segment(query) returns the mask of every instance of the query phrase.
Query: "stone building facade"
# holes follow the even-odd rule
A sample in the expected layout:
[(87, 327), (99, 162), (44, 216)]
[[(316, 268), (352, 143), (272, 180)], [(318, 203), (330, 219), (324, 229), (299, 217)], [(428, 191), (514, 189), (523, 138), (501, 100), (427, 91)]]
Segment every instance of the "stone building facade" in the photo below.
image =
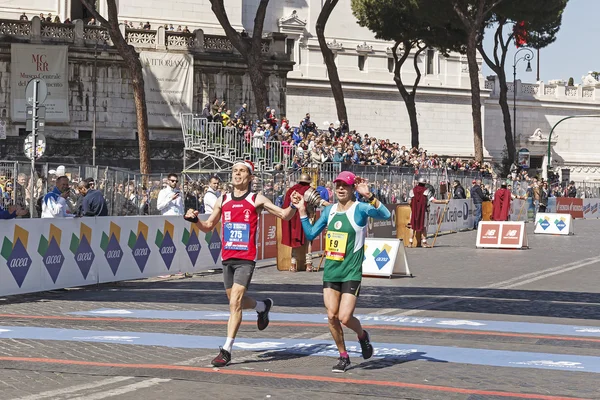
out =
[[(405, 144), (410, 144), (410, 128), (407, 112), (393, 80), (391, 69), (391, 43), (375, 39), (370, 31), (357, 25), (351, 12), (349, 0), (338, 4), (327, 25), (325, 34), (330, 47), (334, 52), (345, 95), (351, 127), (359, 132)], [(316, 36), (315, 24), (322, 6), (321, 0), (272, 0), (267, 11), (264, 31), (270, 33), (277, 49), (269, 51), (277, 55), (271, 69), (270, 88), (271, 103), (295, 125), (308, 111), (319, 126), (336, 120), (336, 112), (325, 67)], [(417, 94), (417, 108), (420, 130), (420, 144), (432, 154), (465, 157), (473, 156), (473, 142), (469, 79), (466, 57), (457, 53), (446, 57), (428, 48), (417, 61), (423, 75)], [(547, 164), (547, 136), (552, 126), (563, 117), (586, 114), (600, 114), (600, 86), (589, 78), (579, 86), (569, 87), (560, 82), (528, 84), (516, 81), (517, 147), (529, 149), (536, 167)], [(162, 25), (187, 26), (192, 31), (202, 28), (205, 44), (221, 42), (217, 35), (223, 34), (207, 0), (173, 0), (168, 2), (141, 0), (119, 0), (119, 18), (136, 26), (148, 22), (155, 28)], [(238, 106), (249, 93), (249, 83), (244, 76), (244, 66), (231, 54), (206, 52), (194, 53), (195, 110), (199, 112), (205, 99), (214, 95)], [(553, 167), (570, 169), (573, 179), (600, 179), (600, 160), (595, 155), (600, 149), (592, 137), (600, 121), (596, 119), (572, 119), (560, 125), (551, 143)], [(504, 145), (504, 130), (498, 100), (497, 82), (480, 77), (484, 126), (484, 156), (495, 162), (501, 161)], [(77, 76), (73, 104), (79, 119), (57, 134), (73, 136), (78, 124), (89, 129), (89, 116), (85, 101), (89, 96), (89, 77), (93, 46), (88, 43), (85, 49), (73, 49), (73, 77)], [(0, 18), (17, 18), (23, 10), (30, 16), (50, 12), (61, 17), (84, 18), (85, 12), (77, 0), (58, 0), (49, 5), (46, 0), (15, 0), (1, 9)], [(229, 18), (234, 28), (251, 33), (258, 0), (226, 0)], [(102, 55), (99, 79), (127, 79), (125, 69), (114, 67), (118, 57), (109, 50), (106, 56)], [(122, 134), (133, 141), (132, 116), (125, 113), (115, 127), (103, 121), (103, 133), (113, 138)], [(152, 139), (179, 139), (172, 131), (152, 128)], [(416, 78), (411, 62), (407, 62), (401, 73), (405, 82), (410, 83)], [(2, 47), (0, 67), (5, 71), (6, 47)], [(126, 97), (127, 91), (124, 82), (120, 88), (109, 89)], [(106, 16), (106, 0), (98, 0), (99, 11)], [(169, 51), (169, 32), (163, 32), (165, 45)], [(133, 32), (143, 41), (148, 32)], [(102, 106), (111, 107), (105, 94)], [(111, 114), (108, 107), (101, 118)], [(0, 108), (4, 97), (0, 92)], [(511, 82), (509, 98), (513, 95)]]

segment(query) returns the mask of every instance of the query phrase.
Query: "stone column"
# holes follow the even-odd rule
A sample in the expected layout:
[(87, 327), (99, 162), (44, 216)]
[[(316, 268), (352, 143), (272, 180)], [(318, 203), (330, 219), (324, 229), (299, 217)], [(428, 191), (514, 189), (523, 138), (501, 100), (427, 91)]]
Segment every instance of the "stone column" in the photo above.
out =
[(166, 32), (164, 26), (160, 25), (156, 31), (156, 39), (155, 43), (156, 45), (156, 49), (161, 50), (166, 50)]
[(30, 39), (31, 43), (41, 43), (41, 21), (39, 17), (38, 16), (34, 16), (31, 20), (31, 24)]
[(195, 37), (195, 44), (194, 49), (199, 52), (203, 52), (205, 51), (204, 44), (204, 33), (202, 29), (198, 29), (194, 31)]
[(74, 22), (73, 20), (74, 26), (74, 42), (75, 46), (83, 46), (85, 45), (84, 34), (84, 22), (81, 20), (75, 20)]

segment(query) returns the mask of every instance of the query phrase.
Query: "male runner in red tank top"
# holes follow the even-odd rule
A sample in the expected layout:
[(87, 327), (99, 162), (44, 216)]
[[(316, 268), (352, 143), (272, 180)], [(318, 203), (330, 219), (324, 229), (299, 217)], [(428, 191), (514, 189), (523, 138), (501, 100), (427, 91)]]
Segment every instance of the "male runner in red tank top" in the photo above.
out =
[(242, 320), (242, 309), (255, 309), (258, 314), (257, 326), (259, 330), (264, 330), (269, 325), (269, 312), (273, 304), (272, 299), (257, 301), (246, 295), (254, 271), (257, 252), (257, 232), (260, 213), (263, 209), (276, 216), (285, 220), (291, 219), (296, 211), (295, 205), (299, 200), (297, 192), (293, 196), (294, 200), (290, 207), (283, 209), (274, 205), (270, 200), (261, 194), (252, 193), (249, 187), (254, 170), (253, 164), (248, 161), (239, 161), (232, 166), (232, 175), (233, 193), (222, 195), (216, 202), (210, 217), (205, 221), (198, 221), (198, 211), (190, 209), (185, 215), (185, 219), (195, 222), (202, 232), (211, 232), (222, 218), (222, 259), (224, 283), (230, 306), (230, 314), (227, 330), (227, 338), (217, 357), (211, 361), (214, 367), (222, 367), (228, 365), (231, 361), (231, 352), (234, 341)]

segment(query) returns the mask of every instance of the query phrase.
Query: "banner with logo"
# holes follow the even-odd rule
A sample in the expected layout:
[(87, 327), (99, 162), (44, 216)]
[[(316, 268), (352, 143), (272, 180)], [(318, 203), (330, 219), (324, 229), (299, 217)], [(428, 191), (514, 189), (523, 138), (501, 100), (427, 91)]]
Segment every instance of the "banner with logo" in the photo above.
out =
[(404, 246), (400, 239), (380, 238), (366, 238), (364, 248), (364, 257), (362, 267), (362, 272), (363, 276), (375, 276), (390, 277), (393, 275), (401, 275), (412, 276), (409, 268)]
[(188, 113), (192, 111), (193, 93), (193, 58), (189, 54), (152, 52), (140, 52), (140, 61), (142, 62), (149, 127), (174, 128), (180, 126), (179, 117), (181, 113)]
[(141, 217), (118, 217), (43, 219), (32, 220), (24, 219), (3, 221), (3, 228), (0, 234), (0, 295), (6, 295), (47, 290), (106, 282), (145, 278), (179, 272), (196, 272), (213, 268), (220, 263), (221, 250), (220, 227), (206, 234), (199, 231), (195, 224), (187, 222), (180, 217), (145, 216)]
[(430, 208), (428, 226), (428, 234), (432, 234), (436, 232), (441, 221), (439, 233), (454, 232), (461, 230), (470, 229), (474, 226), (473, 204), (471, 199), (451, 199), (448, 204), (430, 204)]
[(25, 90), (29, 81), (34, 78), (40, 78), (46, 83), (48, 91), (46, 100), (43, 104), (46, 108), (45, 121), (50, 122), (69, 122), (68, 89), (68, 46), (19, 44), (12, 43), (11, 48), (11, 117), (13, 121), (22, 122), (26, 120), (26, 106)]
[(368, 224), (367, 237), (386, 238), (397, 238), (396, 219), (396, 209), (399, 204), (387, 204), (389, 205), (384, 205), (389, 211), (391, 215), (391, 219), (384, 220), (368, 218)]
[(520, 249), (528, 246), (527, 234), (525, 227), (525, 222), (521, 221), (510, 222), (482, 221), (479, 225), (477, 233), (476, 246), (478, 248), (507, 248)]
[(536, 218), (534, 232), (536, 234), (568, 235), (573, 233), (573, 221), (570, 214), (542, 213), (537, 213)]
[(583, 199), (583, 218), (588, 219), (592, 219), (599, 218), (600, 216), (599, 211), (600, 199), (593, 199), (585, 198), (587, 199)]
[(565, 214), (570, 214), (574, 218), (584, 218), (583, 207), (583, 199), (578, 198), (559, 197), (557, 200), (557, 208), (555, 212)]

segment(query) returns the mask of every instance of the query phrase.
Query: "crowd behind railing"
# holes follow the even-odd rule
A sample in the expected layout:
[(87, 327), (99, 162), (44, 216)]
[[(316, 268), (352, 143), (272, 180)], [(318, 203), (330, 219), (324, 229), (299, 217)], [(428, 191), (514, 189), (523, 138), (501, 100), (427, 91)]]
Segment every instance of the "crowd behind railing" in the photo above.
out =
[[(64, 176), (69, 178), (70, 189), (67, 200), (71, 213), (77, 215), (81, 206), (82, 197), (77, 186), (83, 179), (92, 180), (94, 189), (99, 190), (106, 201), (109, 215), (116, 216), (149, 215), (160, 215), (157, 205), (158, 193), (167, 186), (167, 173), (145, 176), (135, 172), (109, 167), (43, 164), (34, 178), (33, 196), (31, 190), (30, 165), (11, 161), (0, 161), (0, 206), (6, 210), (12, 204), (29, 211), (33, 199), (33, 214), (27, 213), (22, 217), (40, 217), (42, 208), (42, 198), (55, 187), (57, 177)], [(441, 168), (422, 168), (418, 170), (397, 166), (371, 166), (325, 162), (314, 168), (308, 167), (276, 171), (258, 171), (252, 183), (252, 190), (263, 194), (277, 204), (282, 205), (285, 192), (296, 182), (301, 171), (316, 176), (315, 185), (321, 194), (335, 201), (333, 180), (341, 170), (349, 170), (369, 181), (373, 193), (384, 203), (404, 203), (417, 178), (424, 177), (438, 199), (452, 198), (456, 185), (463, 187), (466, 198), (470, 197), (470, 190), (477, 180), (481, 181), (482, 190), (491, 197), (505, 179), (475, 171), (445, 169)], [(219, 177), (218, 193), (231, 192), (230, 171), (214, 171), (197, 174), (178, 175), (185, 208), (192, 208), (204, 211), (203, 202), (212, 177)], [(548, 197), (577, 197), (600, 198), (600, 184), (585, 182), (570, 183), (550, 182)], [(509, 179), (509, 187), (517, 198), (538, 197), (544, 182), (523, 172)]]

